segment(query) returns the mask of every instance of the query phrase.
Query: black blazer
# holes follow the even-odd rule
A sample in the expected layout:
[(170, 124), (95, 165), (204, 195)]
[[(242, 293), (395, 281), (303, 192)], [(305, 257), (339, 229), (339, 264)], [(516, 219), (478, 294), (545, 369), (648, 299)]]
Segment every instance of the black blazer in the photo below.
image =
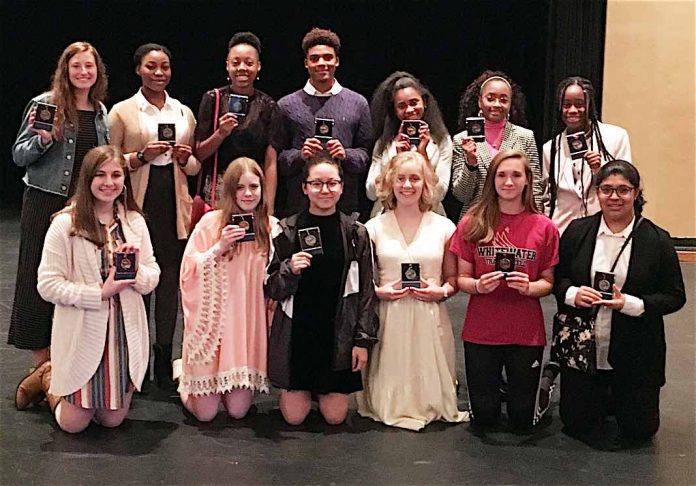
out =
[[(615, 372), (622, 380), (654, 386), (662, 386), (665, 382), (665, 359), (666, 349), (663, 316), (679, 310), (686, 302), (685, 289), (679, 262), (669, 233), (645, 218), (633, 236), (628, 272), (622, 291), (644, 300), (645, 312), (641, 317), (632, 317), (616, 311), (612, 313), (611, 339), (608, 360)], [(573, 221), (568, 227), (560, 240), (559, 263), (555, 268), (555, 278), (554, 291), (560, 312), (576, 314), (586, 311), (565, 305), (565, 295), (570, 286), (592, 286), (590, 271), (602, 212)]]

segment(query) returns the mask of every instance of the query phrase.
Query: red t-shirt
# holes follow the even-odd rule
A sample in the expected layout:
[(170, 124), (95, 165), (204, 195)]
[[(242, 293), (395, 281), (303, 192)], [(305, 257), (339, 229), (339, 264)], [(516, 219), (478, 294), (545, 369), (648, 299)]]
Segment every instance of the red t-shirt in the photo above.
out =
[[(451, 240), (450, 251), (474, 266), (474, 275), (477, 279), (483, 274), (495, 271), (495, 256), (498, 251), (516, 252), (515, 270), (528, 274), (530, 281), (538, 280), (543, 271), (558, 264), (558, 253), (559, 233), (552, 221), (544, 215), (526, 212), (515, 215), (501, 214), (501, 222), (494, 232), (494, 236), (490, 243), (475, 245), (463, 239), (464, 227), (468, 218), (464, 217), (460, 222)], [(517, 290), (509, 288), (504, 280), (492, 293), (470, 296), (462, 334), (463, 341), (480, 344), (497, 345), (514, 344), (518, 345), (541, 346), (546, 344), (544, 320), (539, 299), (521, 295)]]

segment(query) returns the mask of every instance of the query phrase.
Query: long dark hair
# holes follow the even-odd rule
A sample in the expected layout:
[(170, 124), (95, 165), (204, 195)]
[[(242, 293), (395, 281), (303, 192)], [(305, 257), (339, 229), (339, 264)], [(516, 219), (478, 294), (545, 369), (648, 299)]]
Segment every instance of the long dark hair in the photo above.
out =
[(481, 88), (485, 81), (492, 77), (499, 77), (505, 79), (511, 87), (512, 94), (509, 115), (509, 121), (514, 124), (527, 127), (526, 108), (526, 99), (519, 85), (512, 80), (506, 73), (499, 71), (486, 70), (471, 83), (467, 87), (460, 98), (459, 105), (459, 113), (458, 120), (459, 130), (465, 130), (465, 118), (477, 116), (479, 109), (479, 101), (481, 94)]
[(618, 175), (622, 176), (635, 188), (636, 196), (634, 203), (634, 211), (637, 217), (641, 215), (643, 207), (646, 203), (643, 194), (643, 190), (641, 184), (640, 174), (635, 166), (629, 162), (624, 160), (616, 159), (602, 166), (594, 177), (594, 186), (598, 189), (604, 180), (613, 175)]
[[(553, 217), (557, 195), (557, 173), (556, 166), (562, 134), (566, 127), (562, 119), (563, 105), (563, 101), (566, 91), (570, 86), (575, 85), (579, 86), (583, 90), (585, 101), (585, 112), (591, 133), (595, 134), (598, 142), (598, 150), (605, 160), (612, 161), (615, 157), (609, 153), (603, 141), (599, 126), (600, 121), (597, 112), (594, 87), (588, 79), (578, 76), (571, 76), (564, 79), (558, 84), (556, 92), (556, 115), (554, 125), (554, 134), (551, 141), (550, 154), (549, 179), (550, 199), (550, 212), (549, 217)], [(583, 186), (582, 193), (583, 206), (586, 208), (586, 191)]]
[(449, 135), (443, 120), (441, 113), (435, 98), (425, 85), (410, 73), (403, 71), (396, 71), (387, 77), (377, 88), (374, 93), (370, 104), (373, 130), (378, 137), (378, 143), (383, 147), (390, 143), (397, 135), (401, 122), (396, 115), (394, 108), (394, 96), (398, 90), (410, 87), (418, 91), (422, 98), (425, 106), (422, 119), (428, 124), (434, 142), (438, 144)]

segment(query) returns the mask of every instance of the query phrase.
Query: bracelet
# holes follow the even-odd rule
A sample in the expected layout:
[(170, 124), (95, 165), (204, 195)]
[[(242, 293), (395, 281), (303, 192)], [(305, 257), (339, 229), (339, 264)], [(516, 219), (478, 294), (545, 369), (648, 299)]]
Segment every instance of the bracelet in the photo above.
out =
[(439, 300), (439, 302), (443, 302), (447, 300), (449, 296), (448, 294), (449, 294), (448, 290), (444, 285), (443, 287), (444, 293), (443, 297)]
[(475, 294), (472, 295), (479, 295), (480, 293), (480, 291), (478, 289), (478, 283), (480, 279), (475, 279), (474, 282), (474, 288)]

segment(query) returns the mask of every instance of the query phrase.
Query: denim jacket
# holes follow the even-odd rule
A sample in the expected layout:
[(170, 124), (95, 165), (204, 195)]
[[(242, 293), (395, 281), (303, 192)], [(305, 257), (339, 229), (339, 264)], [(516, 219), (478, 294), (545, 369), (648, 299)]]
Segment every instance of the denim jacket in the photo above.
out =
[[(71, 179), (76, 147), (77, 128), (73, 123), (67, 122), (63, 128), (63, 140), (52, 140), (46, 147), (41, 144), (39, 135), (34, 132), (28, 125), (29, 115), (38, 102), (50, 103), (50, 93), (43, 93), (30, 101), (24, 111), (22, 123), (13, 147), (13, 158), (16, 165), (26, 168), (25, 182), (28, 186), (67, 197)], [(105, 107), (102, 103), (100, 109), (96, 112), (95, 117), (98, 145), (108, 144), (108, 128)]]

